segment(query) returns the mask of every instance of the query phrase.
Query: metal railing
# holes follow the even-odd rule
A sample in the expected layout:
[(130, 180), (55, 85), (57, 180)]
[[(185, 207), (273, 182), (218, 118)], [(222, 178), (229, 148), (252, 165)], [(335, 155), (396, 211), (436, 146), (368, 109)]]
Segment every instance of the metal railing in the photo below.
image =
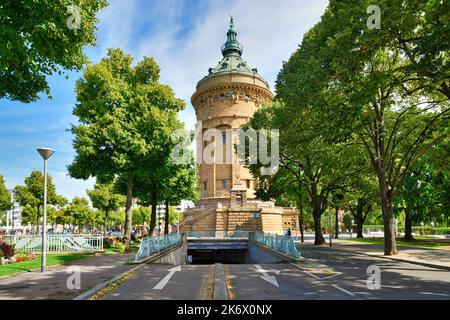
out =
[[(47, 244), (47, 252), (94, 252), (103, 251), (103, 235), (99, 234), (75, 234), (49, 234), (46, 236)], [(13, 245), (17, 251), (32, 252), (40, 252), (42, 249), (42, 235), (2, 235), (0, 238), (0, 242), (4, 242)]]
[(301, 253), (297, 249), (294, 241), (292, 237), (278, 235), (268, 234), (261, 232), (255, 232), (254, 240), (257, 243), (270, 248), (277, 251), (288, 255), (294, 258), (301, 258)]
[(135, 255), (135, 262), (143, 258), (165, 250), (180, 243), (182, 240), (182, 235), (178, 233), (156, 237), (152, 237), (144, 238), (141, 243), (138, 251)]

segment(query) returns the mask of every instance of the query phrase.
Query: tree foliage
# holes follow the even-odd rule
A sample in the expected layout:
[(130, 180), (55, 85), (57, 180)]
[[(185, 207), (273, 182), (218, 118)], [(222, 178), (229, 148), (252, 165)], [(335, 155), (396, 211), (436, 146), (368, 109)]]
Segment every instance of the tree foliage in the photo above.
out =
[[(0, 36), (1, 40), (0, 45), (0, 97), (20, 101), (26, 103), (36, 101), (41, 91), (50, 97), (50, 89), (47, 82), (46, 77), (57, 72), (61, 74), (63, 69), (70, 70), (80, 70), (87, 60), (82, 48), (88, 45), (95, 45), (95, 31), (98, 20), (96, 16), (97, 12), (108, 5), (106, 0), (76, 0), (72, 1), (58, 0), (49, 1), (45, 0), (16, 0), (14, 1), (3, 1), (0, 5)], [(76, 5), (79, 9), (79, 28), (68, 28), (68, 19), (78, 19), (68, 9), (69, 5)]]
[[(16, 200), (24, 209), (24, 215), (28, 222), (37, 226), (42, 213), (44, 188), (44, 177), (41, 171), (34, 170), (29, 177), (25, 178), (25, 185), (20, 185), (15, 187)], [(50, 205), (60, 205), (66, 203), (66, 199), (56, 193), (56, 189), (51, 176), (47, 176), (47, 203)]]
[(126, 211), (127, 221), (126, 235), (128, 248), (131, 240), (132, 210), (132, 202), (135, 179), (146, 169), (149, 173), (159, 167), (169, 155), (172, 148), (171, 133), (182, 126), (177, 119), (177, 112), (184, 108), (184, 102), (176, 98), (171, 88), (158, 82), (160, 70), (154, 59), (146, 57), (134, 67), (132, 57), (119, 49), (108, 49), (108, 56), (96, 64), (91, 64), (86, 67), (83, 77), (77, 82), (77, 102), (73, 113), (79, 118), (80, 124), (72, 127), (72, 132), (75, 136), (74, 145), (77, 155), (68, 169), (72, 177), (84, 179), (95, 176), (100, 183), (113, 181), (117, 179), (125, 179), (127, 187)]
[(104, 216), (102, 218), (104, 225), (104, 232), (108, 231), (107, 230), (108, 222), (109, 215), (124, 206), (125, 202), (125, 197), (122, 195), (115, 192), (114, 183), (108, 183), (104, 184), (96, 183), (93, 190), (87, 190), (87, 193), (92, 203), (93, 207), (99, 210)]
[(5, 211), (10, 209), (12, 205), (11, 200), (11, 195), (7, 189), (5, 183), (3, 176), (0, 175), (0, 213), (3, 211)]
[(367, 27), (367, 9), (373, 1), (331, 1), (320, 22), (306, 34), (300, 47), (284, 66), (277, 80), (277, 92), (282, 101), (294, 111), (284, 112), (282, 116), (290, 120), (295, 119), (302, 123), (313, 123), (308, 129), (312, 136), (309, 140), (319, 137), (331, 144), (359, 144), (364, 146), (366, 155), (378, 180), (378, 189), (385, 227), (385, 255), (397, 254), (393, 226), (393, 202), (413, 163), (448, 135), (449, 63), (449, 39), (445, 35), (448, 3), (436, 0), (424, 1), (378, 1), (382, 14), (382, 28), (372, 30)]

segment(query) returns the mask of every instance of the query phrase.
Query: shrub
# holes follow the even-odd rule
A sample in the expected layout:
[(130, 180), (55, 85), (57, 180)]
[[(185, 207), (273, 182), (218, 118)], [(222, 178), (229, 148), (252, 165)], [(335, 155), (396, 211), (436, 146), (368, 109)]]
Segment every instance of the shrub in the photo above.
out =
[(103, 238), (103, 248), (110, 248), (113, 244), (113, 238), (108, 237), (104, 237), (106, 238)]
[(126, 248), (126, 246), (124, 244), (120, 243), (119, 243), (117, 251), (121, 253), (125, 252)]
[(15, 252), (14, 246), (12, 245), (10, 245), (4, 242), (3, 241), (0, 245), (0, 251), (2, 251), (3, 255), (6, 259), (9, 259), (13, 257)]

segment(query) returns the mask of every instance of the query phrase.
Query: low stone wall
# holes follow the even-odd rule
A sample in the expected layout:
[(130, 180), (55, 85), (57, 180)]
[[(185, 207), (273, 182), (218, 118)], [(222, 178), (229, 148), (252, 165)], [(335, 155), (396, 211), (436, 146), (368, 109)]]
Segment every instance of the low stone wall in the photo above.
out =
[(188, 209), (185, 213), (185, 220), (180, 226), (181, 231), (206, 231), (210, 230), (227, 231), (241, 230), (242, 231), (263, 231), (267, 233), (283, 234), (289, 227), (293, 233), (298, 229), (295, 208), (267, 207), (262, 207), (252, 204), (241, 206), (232, 205), (226, 206), (220, 206), (215, 208), (210, 206), (201, 208)]

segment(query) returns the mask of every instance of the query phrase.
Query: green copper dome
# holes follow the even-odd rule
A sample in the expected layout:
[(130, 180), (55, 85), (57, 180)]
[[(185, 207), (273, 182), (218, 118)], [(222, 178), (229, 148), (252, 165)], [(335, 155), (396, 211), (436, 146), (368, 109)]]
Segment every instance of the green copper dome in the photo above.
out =
[(209, 74), (199, 82), (199, 84), (205, 80), (212, 77), (229, 73), (233, 73), (246, 74), (256, 76), (262, 80), (262, 81), (266, 82), (263, 78), (259, 76), (256, 69), (252, 68), (242, 59), (243, 47), (237, 40), (237, 33), (234, 28), (234, 20), (231, 16), (230, 26), (227, 35), (227, 39), (226, 43), (221, 47), (222, 51), (223, 57), (216, 67), (209, 69)]
[(222, 47), (222, 53), (224, 57), (228, 55), (236, 53), (240, 56), (242, 55), (243, 51), (243, 47), (237, 40), (237, 33), (234, 29), (234, 21), (232, 16), (231, 18), (229, 31), (227, 33), (227, 41)]

